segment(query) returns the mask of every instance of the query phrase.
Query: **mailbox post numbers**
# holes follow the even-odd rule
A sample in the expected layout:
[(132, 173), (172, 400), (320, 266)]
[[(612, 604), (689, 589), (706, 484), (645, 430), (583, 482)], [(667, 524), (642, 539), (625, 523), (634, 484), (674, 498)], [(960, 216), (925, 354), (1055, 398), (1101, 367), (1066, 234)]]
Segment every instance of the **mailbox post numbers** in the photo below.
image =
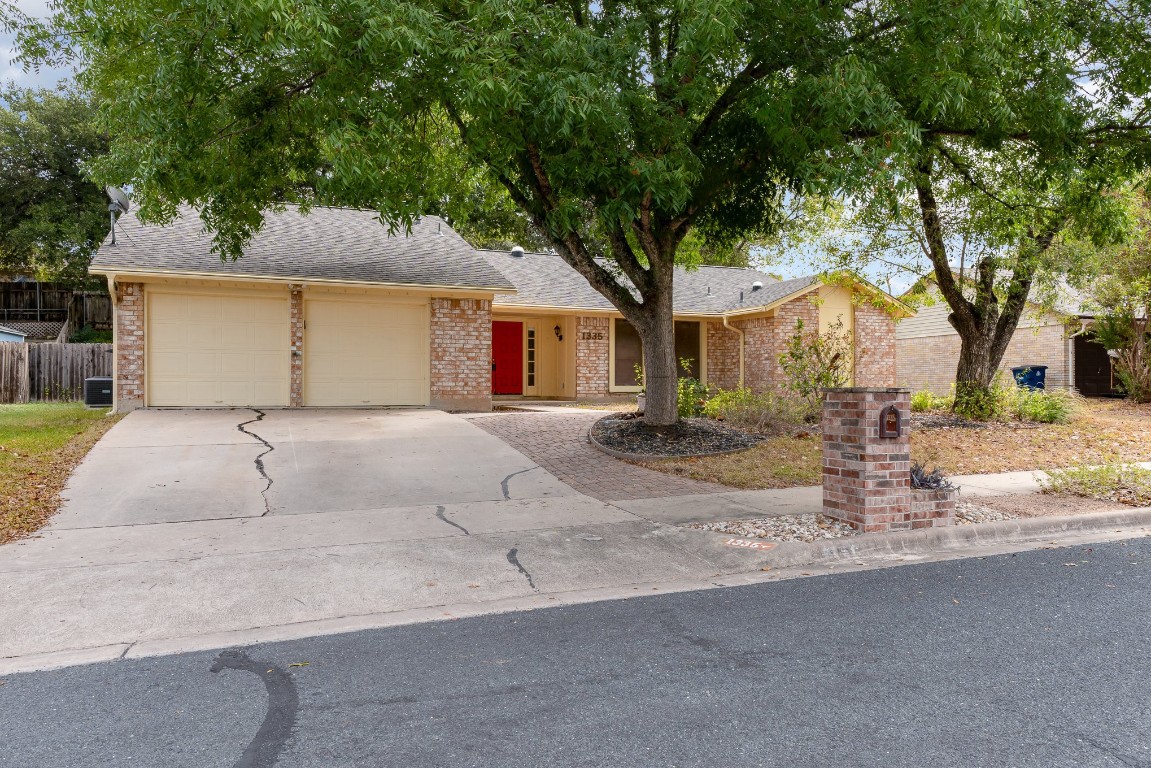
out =
[(843, 521), (864, 532), (912, 529), (909, 422), (911, 390), (899, 388), (837, 388), (827, 390), (824, 396), (822, 419), (823, 447), (823, 514)]

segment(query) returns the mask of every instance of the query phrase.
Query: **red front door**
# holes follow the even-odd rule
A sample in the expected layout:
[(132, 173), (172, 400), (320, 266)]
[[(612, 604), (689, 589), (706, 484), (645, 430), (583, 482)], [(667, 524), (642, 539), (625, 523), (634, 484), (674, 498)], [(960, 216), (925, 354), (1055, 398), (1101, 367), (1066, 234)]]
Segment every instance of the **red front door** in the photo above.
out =
[(519, 322), (492, 321), (492, 393), (499, 395), (518, 395), (523, 393), (523, 324)]

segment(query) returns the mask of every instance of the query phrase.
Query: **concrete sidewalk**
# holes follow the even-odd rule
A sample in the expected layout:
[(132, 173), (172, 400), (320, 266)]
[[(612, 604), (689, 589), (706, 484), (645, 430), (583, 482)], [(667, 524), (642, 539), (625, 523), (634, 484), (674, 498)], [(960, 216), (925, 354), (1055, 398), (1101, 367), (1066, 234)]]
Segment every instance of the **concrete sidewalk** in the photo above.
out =
[[(692, 522), (706, 522), (763, 517), (775, 515), (818, 514), (822, 512), (822, 486), (804, 486), (783, 489), (738, 491), (733, 490), (717, 494), (698, 494), (661, 498), (612, 501), (612, 505), (652, 521), (674, 525)], [(991, 474), (956, 476), (949, 478), (959, 489), (961, 499), (977, 497), (1037, 493), (1041, 488), (1041, 481), (1047, 474), (1041, 471), (1023, 471)]]

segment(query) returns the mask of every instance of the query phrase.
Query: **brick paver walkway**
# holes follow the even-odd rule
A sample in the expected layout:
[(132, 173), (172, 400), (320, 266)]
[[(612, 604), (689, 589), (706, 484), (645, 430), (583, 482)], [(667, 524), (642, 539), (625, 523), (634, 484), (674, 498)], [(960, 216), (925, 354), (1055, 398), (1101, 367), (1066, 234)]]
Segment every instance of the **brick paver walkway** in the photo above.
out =
[(650, 498), (726, 492), (731, 488), (654, 471), (616, 459), (601, 452), (589, 444), (586, 437), (588, 427), (604, 414), (508, 413), (471, 419), (473, 424), (502, 439), (570, 486), (580, 492), (602, 501)]

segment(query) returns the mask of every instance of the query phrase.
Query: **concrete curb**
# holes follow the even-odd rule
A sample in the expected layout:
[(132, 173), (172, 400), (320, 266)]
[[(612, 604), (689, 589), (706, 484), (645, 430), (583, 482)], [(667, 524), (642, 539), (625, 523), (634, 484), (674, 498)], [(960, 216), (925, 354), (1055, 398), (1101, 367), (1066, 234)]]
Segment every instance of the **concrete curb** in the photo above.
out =
[[(884, 534), (872, 534), (813, 543), (785, 542), (762, 554), (741, 550), (746, 557), (734, 569), (718, 564), (716, 575), (706, 579), (635, 583), (511, 597), (486, 602), (430, 606), (378, 613), (330, 618), (181, 637), (161, 638), (0, 658), (0, 676), (74, 666), (313, 637), (426, 622), (450, 620), (651, 595), (758, 584), (775, 580), (889, 567), (891, 558), (902, 558), (905, 565), (915, 561), (956, 559), (1032, 549), (1026, 545), (1066, 533), (1104, 542), (1151, 534), (1151, 507), (1071, 516), (1024, 519)], [(738, 551), (719, 542), (728, 535), (659, 524), (659, 534), (693, 542), (682, 550), (689, 555), (701, 545), (715, 554), (734, 554)], [(1074, 546), (1078, 541), (1050, 542), (1059, 546)]]
[(1102, 512), (1077, 515), (1030, 518), (881, 534), (869, 534), (810, 543), (796, 542), (783, 542), (762, 556), (762, 567), (780, 568), (804, 565), (824, 564), (870, 556), (901, 555), (924, 555), (967, 548), (973, 545), (989, 545), (1007, 543), (1019, 543), (1048, 538), (1056, 534), (1079, 534), (1115, 532), (1134, 533), (1131, 529), (1151, 528), (1151, 507), (1111, 512)]
[(672, 456), (631, 453), (614, 450), (605, 446), (594, 438), (592, 430), (596, 424), (604, 419), (599, 419), (588, 428), (587, 435), (588, 442), (600, 451), (615, 458), (627, 461), (648, 461), (664, 459), (683, 459), (727, 455), (742, 452), (754, 447), (754, 445), (741, 448), (706, 453), (680, 454)]

